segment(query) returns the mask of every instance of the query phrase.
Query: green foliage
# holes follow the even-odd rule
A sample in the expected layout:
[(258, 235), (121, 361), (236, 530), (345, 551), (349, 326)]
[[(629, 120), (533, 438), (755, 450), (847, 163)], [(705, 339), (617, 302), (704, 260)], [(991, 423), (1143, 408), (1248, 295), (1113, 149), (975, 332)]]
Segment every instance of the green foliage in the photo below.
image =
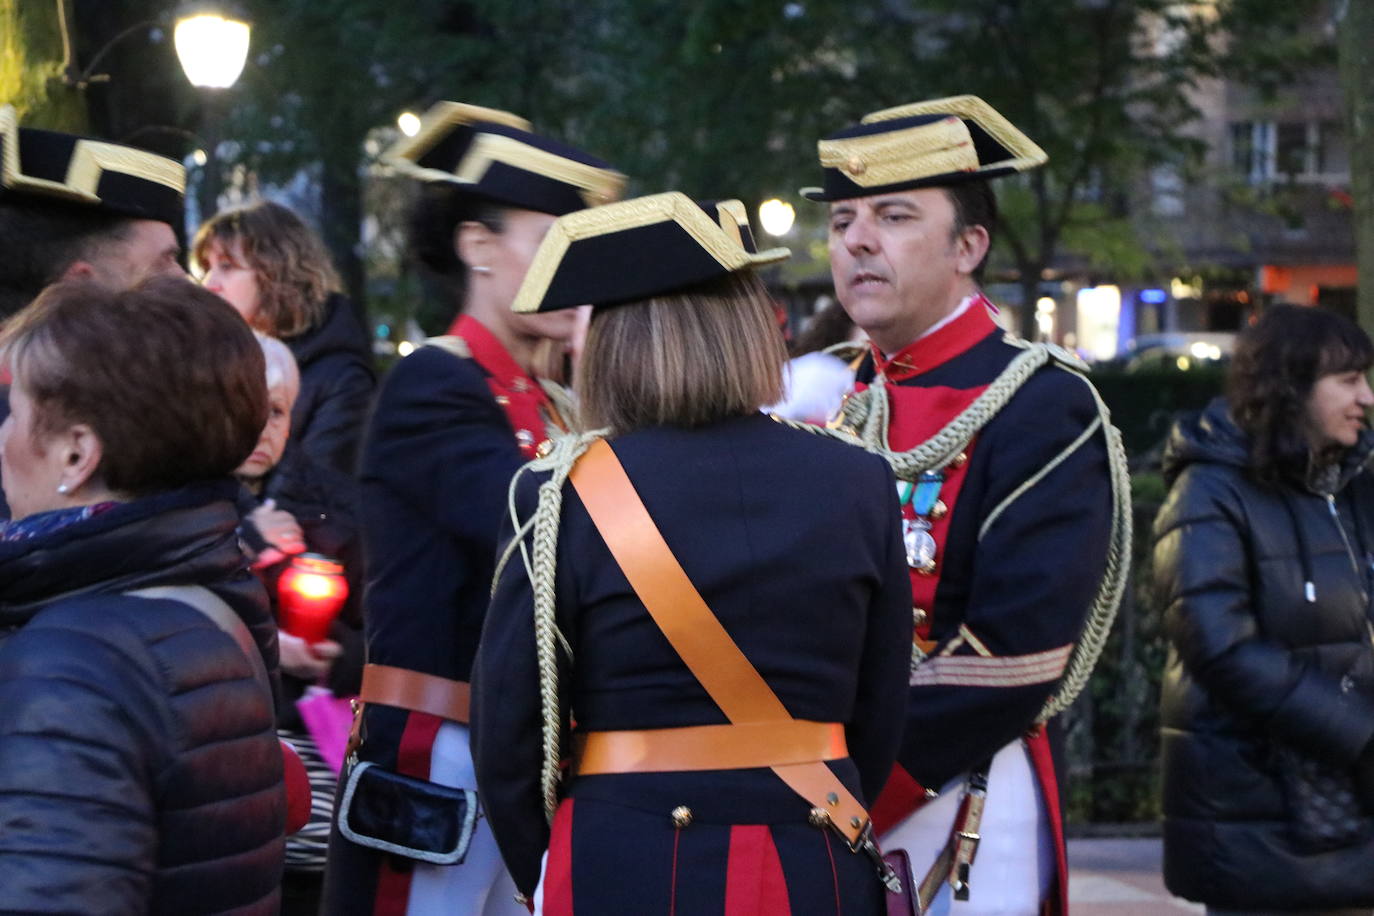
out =
[(83, 134), (86, 129), (86, 114), (84, 100), (78, 92), (58, 82), (62, 74), (62, 44), (56, 5), (52, 3), (26, 3), (21, 0), (0, 0), (0, 105), (14, 105), (22, 124)]
[(1224, 383), (1224, 369), (1221, 365), (1196, 364), (1187, 371), (1172, 369), (1144, 369), (1128, 373), (1118, 368), (1097, 369), (1091, 374), (1092, 380), (1110, 409), (1113, 423), (1121, 430), (1128, 454), (1137, 457), (1160, 443), (1178, 411), (1199, 410), (1221, 393)]

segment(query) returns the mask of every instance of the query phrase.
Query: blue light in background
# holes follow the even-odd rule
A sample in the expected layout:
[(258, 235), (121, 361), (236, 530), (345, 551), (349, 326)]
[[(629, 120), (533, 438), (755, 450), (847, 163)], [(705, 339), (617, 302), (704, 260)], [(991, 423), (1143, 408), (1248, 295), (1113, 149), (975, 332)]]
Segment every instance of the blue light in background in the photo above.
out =
[(1140, 290), (1137, 297), (1139, 302), (1146, 304), (1161, 304), (1167, 301), (1168, 296), (1165, 290), (1157, 288), (1149, 288)]

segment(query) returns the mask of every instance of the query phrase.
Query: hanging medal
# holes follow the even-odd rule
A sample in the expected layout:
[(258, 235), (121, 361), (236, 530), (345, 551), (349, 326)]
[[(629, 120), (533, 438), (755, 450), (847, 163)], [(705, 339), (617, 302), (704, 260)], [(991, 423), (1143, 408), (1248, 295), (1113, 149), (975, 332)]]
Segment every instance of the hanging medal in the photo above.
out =
[(903, 539), (908, 566), (920, 573), (927, 575), (933, 574), (937, 566), (937, 545), (931, 531), (930, 515), (938, 503), (940, 489), (944, 481), (943, 471), (924, 471), (915, 483), (903, 482), (898, 485), (900, 500), (903, 505), (910, 504), (915, 518), (903, 518)]

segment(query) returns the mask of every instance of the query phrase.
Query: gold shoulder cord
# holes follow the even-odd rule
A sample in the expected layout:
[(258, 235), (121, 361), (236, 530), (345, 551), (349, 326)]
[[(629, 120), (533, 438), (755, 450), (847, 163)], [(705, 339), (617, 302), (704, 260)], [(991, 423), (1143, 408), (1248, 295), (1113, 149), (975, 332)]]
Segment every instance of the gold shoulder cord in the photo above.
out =
[[(1085, 366), (1076, 356), (1053, 344), (1027, 342), (1007, 336), (1007, 342), (1024, 350), (973, 403), (928, 440), (907, 451), (892, 451), (886, 439), (890, 421), (890, 403), (886, 387), (880, 383), (849, 397), (832, 429), (783, 419), (785, 424), (810, 433), (835, 438), (884, 457), (900, 480), (913, 481), (923, 472), (946, 466), (1005, 405), (1034, 373), (1047, 364), (1072, 373), (1088, 386), (1099, 414), (1089, 431), (1100, 427), (1106, 440), (1112, 493), (1112, 523), (1105, 568), (1083, 632), (1074, 647), (1058, 687), (1036, 719), (1043, 723), (1069, 706), (1086, 685), (1103, 648), (1123, 596), (1130, 563), (1132, 532), (1129, 471), (1121, 434), (1110, 422), (1110, 411), (1084, 374)], [(1011, 503), (1029, 491), (1092, 436), (1081, 435), (997, 507), (979, 532), (980, 539)]]

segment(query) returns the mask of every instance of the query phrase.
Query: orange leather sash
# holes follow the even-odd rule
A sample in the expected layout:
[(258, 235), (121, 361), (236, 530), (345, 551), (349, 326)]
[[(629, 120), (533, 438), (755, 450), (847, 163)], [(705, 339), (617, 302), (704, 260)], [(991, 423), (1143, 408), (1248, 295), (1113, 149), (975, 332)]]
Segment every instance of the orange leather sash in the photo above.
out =
[(470, 690), (467, 683), (448, 679), (407, 669), (377, 664), (368, 664), (364, 666), (360, 696), (362, 702), (386, 705), (429, 714), (465, 725), (469, 720)]
[(573, 768), (580, 775), (757, 768), (847, 758), (848, 753), (842, 724), (792, 720), (784, 722), (759, 722), (626, 731), (606, 731), (582, 733), (574, 737)]
[[(675, 559), (606, 440), (596, 440), (576, 464), (568, 477), (601, 535), (638, 597), (693, 675), (733, 724), (781, 724), (795, 721), (780, 700), (734, 642)], [(773, 771), (796, 793), (828, 814), (832, 824), (856, 849), (863, 840), (868, 818), (866, 810), (823, 762), (813, 761), (772, 765)]]

